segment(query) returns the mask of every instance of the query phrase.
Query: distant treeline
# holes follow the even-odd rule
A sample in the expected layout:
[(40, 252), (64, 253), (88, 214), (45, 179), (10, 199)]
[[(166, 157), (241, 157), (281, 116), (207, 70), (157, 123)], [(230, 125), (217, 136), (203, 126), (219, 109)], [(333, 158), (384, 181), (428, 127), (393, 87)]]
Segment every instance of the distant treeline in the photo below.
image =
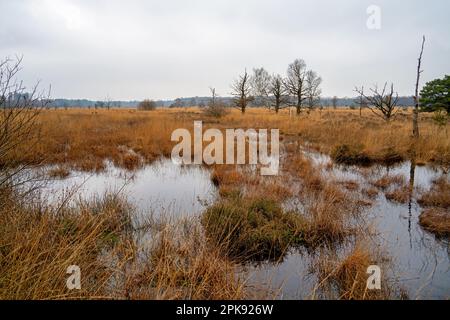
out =
[[(102, 108), (108, 107), (115, 108), (136, 108), (140, 102), (136, 100), (130, 101), (98, 101), (83, 99), (53, 99), (50, 105), (51, 107), (64, 108), (74, 107), (93, 108), (97, 107)], [(197, 97), (179, 98), (172, 100), (155, 100), (156, 106), (159, 107), (177, 107), (206, 106), (211, 98), (209, 97)], [(345, 98), (337, 98), (337, 107), (348, 107), (357, 106), (356, 98), (343, 97)], [(399, 106), (410, 106), (414, 105), (413, 97), (399, 97)], [(321, 105), (325, 107), (333, 105), (332, 101), (333, 97), (321, 98)], [(231, 106), (233, 97), (218, 97), (217, 99), (226, 105)]]
[(85, 99), (53, 99), (51, 103), (51, 107), (60, 107), (64, 108), (71, 107), (86, 107), (86, 108), (90, 107), (94, 108), (96, 105), (102, 107), (108, 104), (110, 106), (115, 108), (119, 107), (130, 108), (136, 107), (140, 101), (97, 101)]

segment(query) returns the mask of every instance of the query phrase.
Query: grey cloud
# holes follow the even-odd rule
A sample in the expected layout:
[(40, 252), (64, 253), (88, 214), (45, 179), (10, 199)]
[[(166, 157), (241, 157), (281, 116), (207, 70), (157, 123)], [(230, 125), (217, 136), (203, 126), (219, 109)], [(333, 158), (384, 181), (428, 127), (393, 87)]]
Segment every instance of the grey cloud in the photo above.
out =
[[(168, 98), (208, 94), (208, 86), (215, 86), (222, 95), (229, 95), (229, 83), (245, 68), (264, 66), (271, 72), (284, 74), (288, 63), (300, 56), (324, 78), (323, 91), (325, 95), (351, 96), (354, 85), (380, 83), (386, 81), (393, 81), (401, 94), (411, 95), (415, 64), (421, 34), (428, 35), (424, 59), (424, 82), (450, 72), (450, 23), (446, 15), (450, 8), (449, 1), (441, 0), (426, 3), (422, 1), (353, 0), (343, 1), (322, 0), (316, 1), (254, 1), (128, 1), (110, 0), (14, 1), (0, 0), (0, 56), (24, 54), (23, 76), (28, 82), (39, 78), (52, 85), (54, 97), (99, 98), (108, 95), (116, 99)], [(380, 5), (382, 12), (382, 28), (378, 31), (366, 29), (366, 8), (372, 4)]]

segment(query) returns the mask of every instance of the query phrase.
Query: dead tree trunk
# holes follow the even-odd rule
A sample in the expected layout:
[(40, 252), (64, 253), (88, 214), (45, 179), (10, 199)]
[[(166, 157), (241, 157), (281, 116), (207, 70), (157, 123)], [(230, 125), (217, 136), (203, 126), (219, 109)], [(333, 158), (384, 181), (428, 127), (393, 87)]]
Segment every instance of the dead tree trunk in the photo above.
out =
[[(362, 117), (362, 110), (364, 106), (365, 108), (365, 102), (364, 98), (362, 94), (360, 94), (359, 99), (358, 97), (357, 103), (359, 106), (359, 116)], [(362, 93), (364, 90), (364, 86), (362, 86), (361, 91)]]
[(414, 101), (415, 103), (413, 114), (413, 137), (416, 139), (420, 138), (419, 137), (418, 115), (419, 113), (419, 85), (420, 75), (422, 72), (421, 67), (421, 63), (424, 46), (425, 40), (425, 36), (423, 36), (421, 49), (420, 54), (418, 59), (417, 72), (415, 91)]

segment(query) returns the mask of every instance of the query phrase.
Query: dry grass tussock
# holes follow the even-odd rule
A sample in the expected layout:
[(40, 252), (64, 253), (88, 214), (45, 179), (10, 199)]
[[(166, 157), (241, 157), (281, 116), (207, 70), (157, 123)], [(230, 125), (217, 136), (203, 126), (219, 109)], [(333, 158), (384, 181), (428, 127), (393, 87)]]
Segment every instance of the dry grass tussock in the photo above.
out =
[[(108, 287), (115, 274), (127, 260), (133, 250), (127, 246), (129, 242), (127, 231), (130, 225), (129, 210), (123, 201), (114, 197), (109, 197), (90, 203), (83, 203), (76, 209), (65, 207), (54, 208), (46, 207), (39, 203), (25, 204), (11, 192), (3, 191), (1, 195), (2, 199), (0, 235), (0, 299), (59, 299), (108, 297), (116, 294)], [(82, 289), (70, 292), (66, 287), (66, 269), (71, 265), (79, 265), (83, 273)], [(116, 256), (122, 256), (121, 262), (111, 265), (107, 263), (107, 253)]]
[(385, 174), (383, 176), (369, 180), (370, 185), (373, 186), (365, 190), (366, 194), (371, 198), (375, 197), (378, 193), (379, 190), (384, 192), (386, 199), (393, 202), (404, 204), (411, 200), (413, 191), (412, 187), (407, 184), (404, 176), (399, 174), (395, 175)]
[(250, 260), (257, 261), (267, 259), (277, 261), (282, 259), (291, 246), (303, 243), (304, 219), (297, 213), (284, 211), (275, 201), (262, 198), (250, 199), (244, 199), (239, 197), (222, 201), (208, 208), (203, 215), (202, 220), (207, 235), (215, 247), (219, 247), (228, 256), (238, 261), (246, 261)]
[(358, 218), (359, 214), (364, 207), (370, 203), (364, 200), (358, 192), (359, 188), (354, 181), (346, 182), (348, 188), (343, 188), (340, 182), (324, 176), (319, 167), (313, 165), (310, 160), (301, 155), (295, 154), (288, 155), (288, 162), (292, 165), (286, 166), (287, 175), (295, 179), (299, 179), (300, 188), (296, 195), (303, 205), (303, 215), (306, 221), (305, 236), (305, 241), (311, 246), (318, 246), (345, 240), (349, 235), (354, 235), (357, 231), (350, 223)]
[[(326, 298), (350, 300), (381, 300), (397, 298), (407, 298), (402, 293), (394, 290), (389, 284), (389, 282), (385, 275), (386, 267), (388, 267), (388, 261), (379, 252), (363, 242), (358, 242), (350, 251), (341, 258), (334, 252), (327, 250), (322, 251), (318, 256), (312, 266), (311, 271), (318, 275), (319, 282), (313, 294), (314, 299), (318, 291)], [(367, 288), (367, 280), (369, 276), (367, 272), (369, 266), (374, 265), (380, 265), (384, 260), (381, 275), (381, 289), (375, 289), (371, 290)]]
[(443, 176), (438, 179), (434, 181), (432, 186), (430, 190), (421, 195), (421, 196), (418, 200), (419, 204), (426, 207), (440, 207), (446, 209), (450, 209), (450, 183), (448, 177)]
[(440, 237), (450, 237), (450, 183), (447, 176), (442, 176), (433, 182), (431, 189), (421, 195), (421, 196), (418, 200), (419, 204), (426, 208), (419, 217), (419, 222), (422, 227), (432, 232)]
[(400, 187), (405, 185), (405, 180), (404, 176), (400, 175), (390, 175), (386, 174), (381, 177), (370, 182), (372, 185), (380, 189), (385, 190), (391, 187), (392, 186), (400, 186)]
[(322, 190), (309, 197), (304, 210), (308, 223), (305, 231), (308, 244), (312, 246), (318, 246), (335, 242), (340, 242), (346, 239), (347, 236), (354, 234), (357, 231), (351, 226), (350, 222), (352, 215), (357, 209), (357, 204), (351, 196), (344, 192), (333, 184), (326, 184)]
[(148, 298), (159, 299), (242, 299), (246, 296), (245, 280), (242, 274), (238, 275), (237, 270), (237, 265), (222, 254), (220, 247), (212, 247), (205, 241), (203, 232), (199, 224), (191, 220), (165, 224), (150, 250), (146, 253), (147, 263), (136, 273), (127, 279), (128, 296), (132, 299), (144, 299)]
[[(243, 281), (234, 276), (236, 266), (220, 255), (218, 250), (207, 246), (193, 221), (181, 223), (184, 233), (168, 225), (158, 225), (162, 229), (151, 242), (155, 244), (146, 250), (140, 247), (134, 232), (132, 210), (126, 202), (119, 197), (111, 195), (89, 202), (81, 202), (71, 208), (66, 205), (48, 207), (41, 203), (26, 204), (11, 191), (3, 190), (1, 194), (0, 255), (0, 299), (154, 299), (238, 299), (244, 296)], [(71, 265), (78, 265), (81, 269), (81, 290), (70, 291), (66, 288), (67, 268)]]
[(419, 217), (419, 222), (423, 228), (432, 232), (440, 237), (450, 237), (450, 211), (440, 208), (430, 208), (423, 211)]
[(292, 186), (288, 185), (282, 176), (267, 176), (261, 177), (258, 173), (245, 171), (235, 165), (216, 165), (212, 167), (211, 180), (215, 186), (219, 187), (219, 194), (224, 198), (232, 198), (238, 196), (244, 196), (250, 198), (266, 197), (265, 198), (280, 202), (292, 196), (293, 195)]
[(408, 202), (411, 199), (412, 195), (412, 190), (407, 186), (403, 186), (395, 189), (391, 191), (386, 192), (385, 195), (388, 200), (395, 202), (404, 204)]

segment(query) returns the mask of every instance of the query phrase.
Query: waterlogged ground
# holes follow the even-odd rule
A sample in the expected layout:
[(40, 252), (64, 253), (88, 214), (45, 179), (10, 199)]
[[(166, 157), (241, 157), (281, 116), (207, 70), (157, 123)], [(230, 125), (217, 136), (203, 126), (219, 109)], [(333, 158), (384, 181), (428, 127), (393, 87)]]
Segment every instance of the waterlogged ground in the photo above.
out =
[(215, 189), (210, 179), (208, 171), (200, 166), (185, 167), (177, 165), (168, 159), (161, 159), (135, 171), (118, 168), (108, 163), (106, 170), (99, 173), (91, 173), (76, 171), (72, 171), (68, 177), (63, 179), (55, 179), (46, 184), (43, 189), (43, 196), (48, 198), (50, 202), (60, 201), (69, 196), (71, 201), (75, 201), (79, 197), (86, 199), (103, 195), (108, 192), (125, 194), (140, 213), (160, 215), (169, 213), (173, 214), (175, 218), (199, 213), (203, 211), (204, 207), (214, 201), (216, 194)]
[[(449, 243), (438, 239), (420, 227), (418, 220), (421, 209), (415, 200), (420, 191), (429, 189), (432, 180), (443, 174), (441, 170), (425, 166), (417, 166), (414, 170), (414, 198), (405, 204), (388, 201), (382, 191), (372, 200), (372, 205), (367, 207), (363, 213), (367, 222), (374, 228), (376, 236), (374, 240), (389, 258), (392, 269), (386, 270), (389, 280), (395, 287), (404, 289), (410, 299), (423, 298), (436, 298), (445, 299), (450, 297), (450, 254)], [(51, 180), (44, 188), (42, 195), (52, 201), (57, 201), (71, 194), (71, 201), (79, 197), (88, 199), (96, 195), (102, 196), (106, 191), (123, 192), (141, 213), (165, 214), (169, 212), (175, 216), (198, 215), (204, 210), (206, 205), (213, 203), (217, 196), (215, 188), (210, 179), (209, 171), (200, 166), (182, 167), (169, 160), (159, 160), (138, 170), (132, 172), (109, 165), (105, 171), (97, 174), (73, 171), (67, 178)], [(263, 297), (286, 299), (303, 299), (324, 297), (316, 287), (318, 280), (314, 269), (313, 262), (320, 250), (309, 252), (304, 249), (294, 249), (280, 262), (244, 266), (244, 270), (250, 275), (249, 285), (259, 289), (263, 286)], [(323, 174), (337, 180), (349, 180), (356, 181), (362, 189), (369, 186), (370, 181), (386, 174), (395, 175), (402, 175), (407, 182), (411, 181), (411, 163), (405, 162), (394, 167), (375, 166), (370, 168), (364, 168), (334, 165), (326, 166), (332, 161), (329, 157), (319, 153), (303, 150), (306, 157), (310, 158), (317, 167), (321, 168)], [(338, 255), (349, 249), (345, 244), (334, 249)], [(302, 204), (291, 201), (288, 206), (296, 206), (301, 212)]]
[[(443, 175), (442, 170), (425, 166), (416, 166), (413, 172), (414, 193), (411, 201), (403, 204), (387, 200), (383, 192), (379, 192), (372, 202), (362, 214), (366, 222), (373, 226), (375, 235), (373, 239), (383, 251), (383, 255), (389, 259), (389, 268), (384, 271), (393, 287), (402, 289), (407, 295), (409, 299), (448, 299), (450, 295), (450, 247), (447, 241), (438, 239), (432, 234), (422, 229), (417, 221), (422, 209), (416, 200), (417, 195), (422, 191), (430, 188), (432, 181)], [(318, 279), (314, 269), (314, 260), (320, 253), (316, 250), (312, 252), (302, 249), (293, 249), (279, 264), (265, 263), (249, 268), (253, 273), (253, 284), (264, 282), (271, 290), (271, 295), (283, 299), (305, 299), (322, 297), (321, 292), (317, 287)], [(338, 181), (356, 181), (362, 189), (371, 186), (369, 182), (386, 174), (403, 176), (408, 184), (411, 180), (411, 162), (405, 162), (394, 167), (376, 166), (365, 168), (360, 168), (355, 166), (329, 165), (333, 161), (327, 156), (319, 153), (303, 150), (304, 155), (322, 170), (322, 174)], [(344, 245), (333, 248), (337, 255), (341, 255), (349, 250), (349, 245)], [(302, 205), (293, 199), (287, 203), (288, 208), (296, 207), (301, 213)]]

